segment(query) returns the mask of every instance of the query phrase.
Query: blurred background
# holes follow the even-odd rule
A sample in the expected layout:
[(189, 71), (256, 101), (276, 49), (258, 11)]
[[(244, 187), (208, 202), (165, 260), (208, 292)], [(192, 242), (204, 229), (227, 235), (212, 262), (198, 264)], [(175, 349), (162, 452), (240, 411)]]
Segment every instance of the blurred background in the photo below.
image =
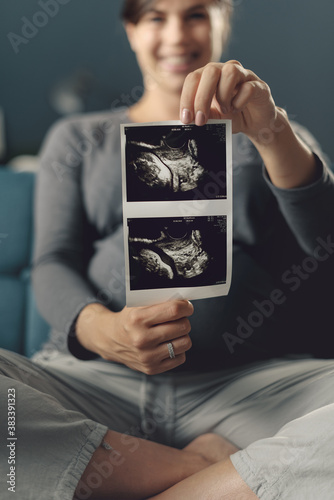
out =
[[(132, 104), (140, 97), (142, 89), (141, 77), (119, 21), (120, 0), (1, 0), (0, 9), (1, 42), (0, 47), (1, 74), (0, 83), (0, 164), (14, 162), (23, 155), (28, 159), (37, 154), (44, 136), (50, 125), (63, 115), (84, 111), (91, 111)], [(333, 63), (334, 32), (333, 28), (334, 2), (330, 0), (315, 2), (311, 0), (234, 0), (235, 12), (232, 37), (223, 60), (233, 58), (254, 71), (270, 85), (276, 103), (287, 110), (290, 117), (306, 126), (316, 137), (332, 161), (334, 157), (334, 146), (332, 125), (334, 68)]]

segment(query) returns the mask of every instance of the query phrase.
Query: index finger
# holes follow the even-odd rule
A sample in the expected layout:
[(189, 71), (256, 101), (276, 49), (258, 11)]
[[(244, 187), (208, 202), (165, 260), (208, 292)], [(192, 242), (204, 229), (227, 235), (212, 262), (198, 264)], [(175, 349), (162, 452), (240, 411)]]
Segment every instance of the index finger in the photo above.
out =
[(216, 64), (212, 63), (186, 76), (181, 95), (180, 104), (180, 118), (183, 123), (187, 124), (193, 121), (198, 125), (204, 125), (209, 117), (211, 104), (221, 77), (221, 68)]

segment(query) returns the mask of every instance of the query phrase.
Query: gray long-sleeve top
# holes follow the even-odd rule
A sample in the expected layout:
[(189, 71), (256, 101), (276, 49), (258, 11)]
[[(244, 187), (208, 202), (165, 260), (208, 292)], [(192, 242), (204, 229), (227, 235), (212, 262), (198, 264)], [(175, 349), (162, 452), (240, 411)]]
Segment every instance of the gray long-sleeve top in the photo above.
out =
[[(245, 136), (238, 134), (233, 137), (233, 226), (234, 250), (232, 287), (229, 296), (195, 301), (195, 312), (191, 319), (193, 346), (182, 369), (208, 370), (293, 353), (313, 352), (316, 356), (326, 350), (330, 286), (334, 273), (334, 176), (323, 160), (318, 160), (318, 178), (312, 185), (286, 190), (277, 188), (270, 183), (257, 151)], [(51, 344), (61, 351), (68, 348), (77, 357), (88, 359), (95, 355), (82, 348), (76, 340), (73, 327), (77, 316), (84, 306), (98, 301), (115, 311), (120, 311), (125, 304), (124, 261), (122, 219), (120, 124), (130, 122), (125, 108), (117, 110), (76, 116), (60, 120), (49, 131), (42, 148), (36, 195), (35, 225), (36, 237), (33, 280), (39, 310), (51, 326)], [(306, 130), (296, 125), (296, 130), (320, 157), (316, 143)], [(316, 326), (319, 330), (315, 339), (314, 332)]]

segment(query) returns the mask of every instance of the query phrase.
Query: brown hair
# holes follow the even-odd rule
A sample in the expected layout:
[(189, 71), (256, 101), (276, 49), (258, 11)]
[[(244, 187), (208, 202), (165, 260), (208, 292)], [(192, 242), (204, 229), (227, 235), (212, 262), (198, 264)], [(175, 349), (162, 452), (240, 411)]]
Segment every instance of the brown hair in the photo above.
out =
[(124, 22), (129, 22), (135, 24), (137, 24), (142, 16), (149, 10), (154, 0), (124, 0), (121, 12), (121, 17)]
[[(150, 9), (154, 0), (124, 0), (121, 12), (121, 17), (124, 22), (129, 22), (135, 24), (137, 24), (142, 16)], [(219, 7), (221, 7), (226, 21), (230, 24), (233, 8), (233, 0), (211, 0)]]

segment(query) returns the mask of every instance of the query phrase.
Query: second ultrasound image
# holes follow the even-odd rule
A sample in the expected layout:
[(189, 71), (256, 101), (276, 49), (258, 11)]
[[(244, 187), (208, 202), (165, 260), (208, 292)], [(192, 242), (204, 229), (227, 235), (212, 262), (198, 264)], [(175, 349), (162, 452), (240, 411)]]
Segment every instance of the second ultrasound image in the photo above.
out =
[(144, 218), (128, 219), (128, 233), (130, 280), (130, 290), (200, 286), (220, 284), (226, 282), (226, 216), (206, 216), (204, 217), (157, 218)]

